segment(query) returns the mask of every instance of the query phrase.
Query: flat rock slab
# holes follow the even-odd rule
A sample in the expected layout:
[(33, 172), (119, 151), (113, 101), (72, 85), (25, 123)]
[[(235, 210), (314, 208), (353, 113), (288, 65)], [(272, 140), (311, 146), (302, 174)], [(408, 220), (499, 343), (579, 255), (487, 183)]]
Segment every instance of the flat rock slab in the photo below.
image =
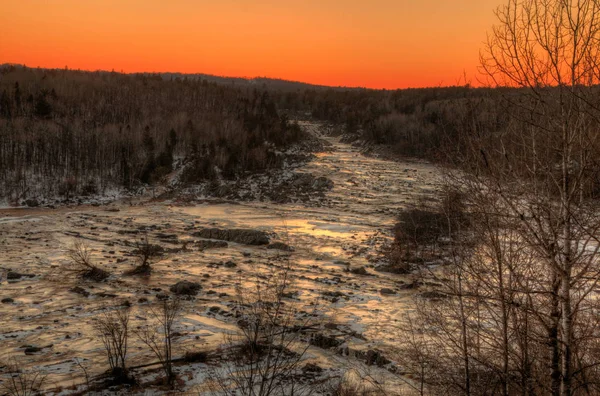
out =
[(196, 243), (196, 246), (202, 251), (207, 249), (226, 248), (228, 247), (228, 243), (225, 241), (203, 240), (201, 240)]
[(230, 229), (208, 228), (203, 228), (193, 233), (193, 236), (206, 239), (210, 239), (228, 241), (248, 245), (265, 245), (269, 244), (269, 238), (266, 232), (249, 229)]

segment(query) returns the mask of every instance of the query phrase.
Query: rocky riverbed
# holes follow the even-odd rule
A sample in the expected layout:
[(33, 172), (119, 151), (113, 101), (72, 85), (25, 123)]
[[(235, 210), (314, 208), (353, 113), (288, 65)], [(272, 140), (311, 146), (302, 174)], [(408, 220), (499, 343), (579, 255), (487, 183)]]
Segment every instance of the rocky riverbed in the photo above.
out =
[[(359, 149), (325, 134), (319, 125), (305, 124), (328, 148), (302, 167), (293, 170), (261, 200), (213, 200), (188, 191), (185, 198), (171, 197), (89, 206), (0, 210), (0, 378), (10, 360), (25, 370), (36, 370), (46, 375), (46, 392), (65, 395), (83, 389), (86, 376), (97, 376), (107, 369), (103, 348), (90, 323), (105, 307), (130, 306), (133, 325), (147, 322), (150, 308), (158, 301), (193, 283), (194, 292), (184, 300), (184, 313), (177, 331), (174, 356), (181, 356), (187, 351), (214, 350), (224, 343), (226, 334), (236, 333), (235, 304), (236, 287), (250, 285), (256, 277), (289, 262), (294, 282), (290, 300), (309, 309), (318, 303), (320, 333), (327, 341), (308, 348), (306, 361), (323, 369), (319, 376), (340, 375), (351, 365), (392, 389), (399, 384), (392, 362), (381, 358), (394, 343), (394, 329), (406, 309), (406, 302), (416, 294), (411, 277), (376, 271), (380, 249), (390, 238), (390, 230), (397, 214), (412, 202), (435, 191), (439, 175), (431, 164), (410, 161), (394, 162), (361, 155)], [(111, 275), (103, 282), (83, 281), (68, 271), (67, 249), (77, 240), (85, 241), (93, 251), (93, 261)], [(151, 276), (124, 276), (135, 264), (134, 245), (142, 236), (162, 247), (162, 255), (153, 263)], [(183, 363), (176, 366), (184, 389), (200, 392), (208, 377), (206, 363)], [(154, 360), (145, 347), (132, 336), (129, 356), (131, 367)], [(157, 372), (140, 368), (135, 375), (149, 382)], [(257, 184), (245, 186), (255, 199), (264, 187)], [(321, 191), (314, 194), (302, 193), (308, 185)], [(343, 354), (352, 356), (339, 363)]]

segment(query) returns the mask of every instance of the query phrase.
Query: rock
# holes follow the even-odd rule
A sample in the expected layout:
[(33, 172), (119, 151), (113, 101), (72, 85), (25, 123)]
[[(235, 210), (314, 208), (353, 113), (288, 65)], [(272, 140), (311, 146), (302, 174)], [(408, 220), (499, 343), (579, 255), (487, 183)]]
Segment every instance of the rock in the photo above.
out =
[(42, 351), (43, 348), (33, 346), (29, 346), (25, 348), (24, 353), (27, 355), (29, 355)]
[(411, 272), (410, 264), (406, 263), (400, 263), (402, 264), (392, 265), (385, 265), (379, 266), (377, 267), (377, 271), (384, 272), (386, 272), (394, 274), (407, 274)]
[(349, 271), (353, 274), (360, 275), (368, 275), (368, 273), (365, 268), (361, 266), (361, 267), (353, 268)]
[(328, 349), (337, 347), (342, 344), (342, 341), (337, 339), (338, 338), (327, 336), (319, 333), (311, 337), (310, 344), (318, 347), (324, 349)]
[(299, 294), (296, 292), (286, 292), (282, 294), (283, 299), (284, 298), (293, 299)]
[(435, 291), (428, 291), (420, 294), (420, 297), (427, 299), (438, 300), (444, 299), (449, 297), (444, 293), (439, 292)]
[(196, 243), (196, 245), (199, 249), (199, 250), (203, 251), (207, 249), (222, 248), (226, 248), (229, 246), (227, 242), (223, 241), (205, 240), (201, 240)]
[(332, 322), (327, 322), (329, 323), (325, 323), (324, 327), (325, 329), (334, 330), (338, 330), (338, 326), (337, 324)]
[(265, 232), (257, 230), (247, 229), (230, 229), (208, 228), (203, 228), (193, 233), (193, 236), (206, 239), (210, 239), (233, 242), (248, 245), (265, 245), (269, 244), (269, 237)]
[(333, 181), (323, 176), (314, 179), (312, 186), (315, 189), (321, 190), (325, 189), (329, 190), (333, 189), (334, 185)]
[(155, 234), (158, 239), (172, 240), (170, 239), (175, 240), (177, 239), (177, 235), (175, 234), (170, 234), (159, 232)]
[(88, 297), (90, 294), (90, 292), (86, 291), (86, 290), (79, 286), (76, 286), (70, 289), (70, 291), (74, 293), (79, 294), (85, 297)]
[(237, 267), (237, 264), (234, 262), (230, 260), (226, 262), (225, 261), (224, 266), (227, 268), (233, 268)]
[(31, 274), (23, 274), (12, 271), (9, 271), (7, 274), (7, 280), (16, 280), (20, 279), (24, 277), (31, 278), (35, 277), (37, 275)]
[(312, 363), (307, 363), (302, 369), (303, 372), (306, 373), (321, 373), (323, 370), (323, 368), (322, 368), (316, 364)]
[(187, 351), (184, 355), (183, 360), (188, 363), (203, 363), (207, 361), (208, 359), (208, 353), (203, 351)]
[(301, 174), (297, 174), (295, 175), (295, 179), (293, 180), (292, 185), (296, 187), (305, 187), (305, 188), (311, 185), (314, 181), (314, 176), (308, 173), (303, 173)]
[(19, 279), (23, 276), (20, 274), (15, 272), (9, 271), (6, 276), (7, 280), (14, 280)]
[(289, 252), (293, 252), (294, 250), (294, 248), (282, 242), (276, 242), (269, 244), (267, 247), (267, 249), (272, 249), (285, 251)]
[(365, 359), (367, 366), (376, 365), (379, 367), (383, 366), (390, 363), (388, 359), (383, 356), (381, 352), (374, 350), (368, 350), (365, 356)]
[(25, 202), (28, 207), (38, 207), (40, 204), (38, 200), (34, 199), (27, 199)]
[(170, 287), (171, 292), (177, 295), (197, 295), (202, 288), (200, 284), (195, 282), (185, 281), (180, 281)]
[(4, 304), (14, 303), (14, 299), (10, 298), (3, 298), (0, 302)]
[(141, 232), (138, 230), (116, 230), (117, 234), (124, 235), (137, 235)]
[(388, 288), (387, 288), (382, 288), (380, 291), (381, 294), (384, 295), (393, 295), (397, 293), (392, 289)]
[(321, 293), (323, 294), (322, 295), (330, 297), (335, 297), (340, 298), (338, 297), (343, 297), (346, 295), (342, 292), (338, 291), (325, 291)]

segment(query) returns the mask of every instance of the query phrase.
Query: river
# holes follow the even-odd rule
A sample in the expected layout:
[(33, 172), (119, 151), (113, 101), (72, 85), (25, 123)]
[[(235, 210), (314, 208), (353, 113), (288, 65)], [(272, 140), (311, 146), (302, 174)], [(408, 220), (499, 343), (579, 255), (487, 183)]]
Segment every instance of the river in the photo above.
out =
[[(235, 320), (232, 314), (237, 284), (251, 285), (254, 276), (268, 272), (275, 262), (290, 260), (297, 303), (308, 306), (317, 302), (321, 323), (336, 323), (339, 331), (361, 337), (348, 336), (345, 341), (350, 348), (361, 350), (375, 348), (385, 351), (393, 346), (395, 326), (401, 318), (414, 292), (401, 288), (411, 277), (379, 272), (374, 269), (381, 247), (390, 240), (390, 230), (398, 213), (420, 197), (431, 195), (439, 180), (435, 166), (417, 161), (396, 162), (362, 155), (359, 148), (340, 142), (340, 138), (323, 135), (319, 125), (303, 124), (312, 132), (328, 142), (328, 149), (294, 172), (328, 177), (335, 187), (319, 200), (285, 204), (262, 202), (207, 202), (191, 205), (170, 201), (158, 202), (147, 200), (133, 205), (119, 201), (109, 205), (51, 209), (0, 209), (0, 270), (3, 274), (0, 286), (0, 352), (1, 360), (12, 360), (26, 370), (39, 370), (47, 375), (47, 388), (64, 387), (84, 381), (84, 366), (92, 377), (107, 369), (102, 345), (90, 326), (93, 319), (103, 308), (131, 304), (132, 321), (143, 323), (156, 296), (167, 291), (176, 282), (186, 280), (200, 283), (203, 289), (196, 298), (185, 302), (185, 312), (178, 328), (180, 335), (176, 343), (176, 355), (196, 348), (213, 349), (224, 342), (224, 334), (235, 332)], [(202, 251), (195, 249), (192, 231), (198, 227), (246, 228), (268, 232), (272, 239), (293, 246), (295, 252), (288, 254), (274, 249), (230, 243), (229, 247)], [(133, 265), (130, 243), (139, 237), (138, 230), (148, 228), (148, 235), (156, 244), (165, 233), (175, 240), (172, 244), (159, 243), (174, 250), (153, 264), (153, 274), (147, 278), (121, 275)], [(77, 237), (83, 237), (93, 251), (95, 263), (113, 274), (105, 283), (82, 282), (66, 271), (66, 251)], [(138, 341), (132, 338), (129, 357), (131, 365), (147, 362), (151, 357)], [(335, 353), (311, 348), (307, 357), (324, 366), (336, 366)], [(194, 376), (194, 367), (183, 367), (190, 384), (203, 382)], [(367, 275), (352, 274), (346, 270), (365, 266)], [(6, 280), (9, 271), (26, 275), (18, 279)], [(42, 348), (30, 354), (25, 353), (26, 345)], [(396, 294), (382, 295), (381, 288), (392, 289)], [(75, 286), (82, 288), (88, 296), (72, 291)], [(228, 261), (235, 263), (233, 269), (220, 264)], [(186, 243), (187, 250), (176, 249)]]

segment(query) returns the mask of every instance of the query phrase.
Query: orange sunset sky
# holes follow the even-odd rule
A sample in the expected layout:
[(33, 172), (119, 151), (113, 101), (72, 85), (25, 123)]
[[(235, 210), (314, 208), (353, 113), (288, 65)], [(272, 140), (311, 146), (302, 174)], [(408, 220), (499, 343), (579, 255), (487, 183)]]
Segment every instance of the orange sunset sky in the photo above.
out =
[(0, 0), (0, 63), (21, 63), (30, 66), (133, 72), (146, 71), (170, 71), (247, 77), (264, 76), (328, 85), (359, 86), (374, 88), (397, 88), (463, 84), (463, 74), (476, 83), (479, 50), (495, 20), (493, 11), (503, 0), (161, 0)]

